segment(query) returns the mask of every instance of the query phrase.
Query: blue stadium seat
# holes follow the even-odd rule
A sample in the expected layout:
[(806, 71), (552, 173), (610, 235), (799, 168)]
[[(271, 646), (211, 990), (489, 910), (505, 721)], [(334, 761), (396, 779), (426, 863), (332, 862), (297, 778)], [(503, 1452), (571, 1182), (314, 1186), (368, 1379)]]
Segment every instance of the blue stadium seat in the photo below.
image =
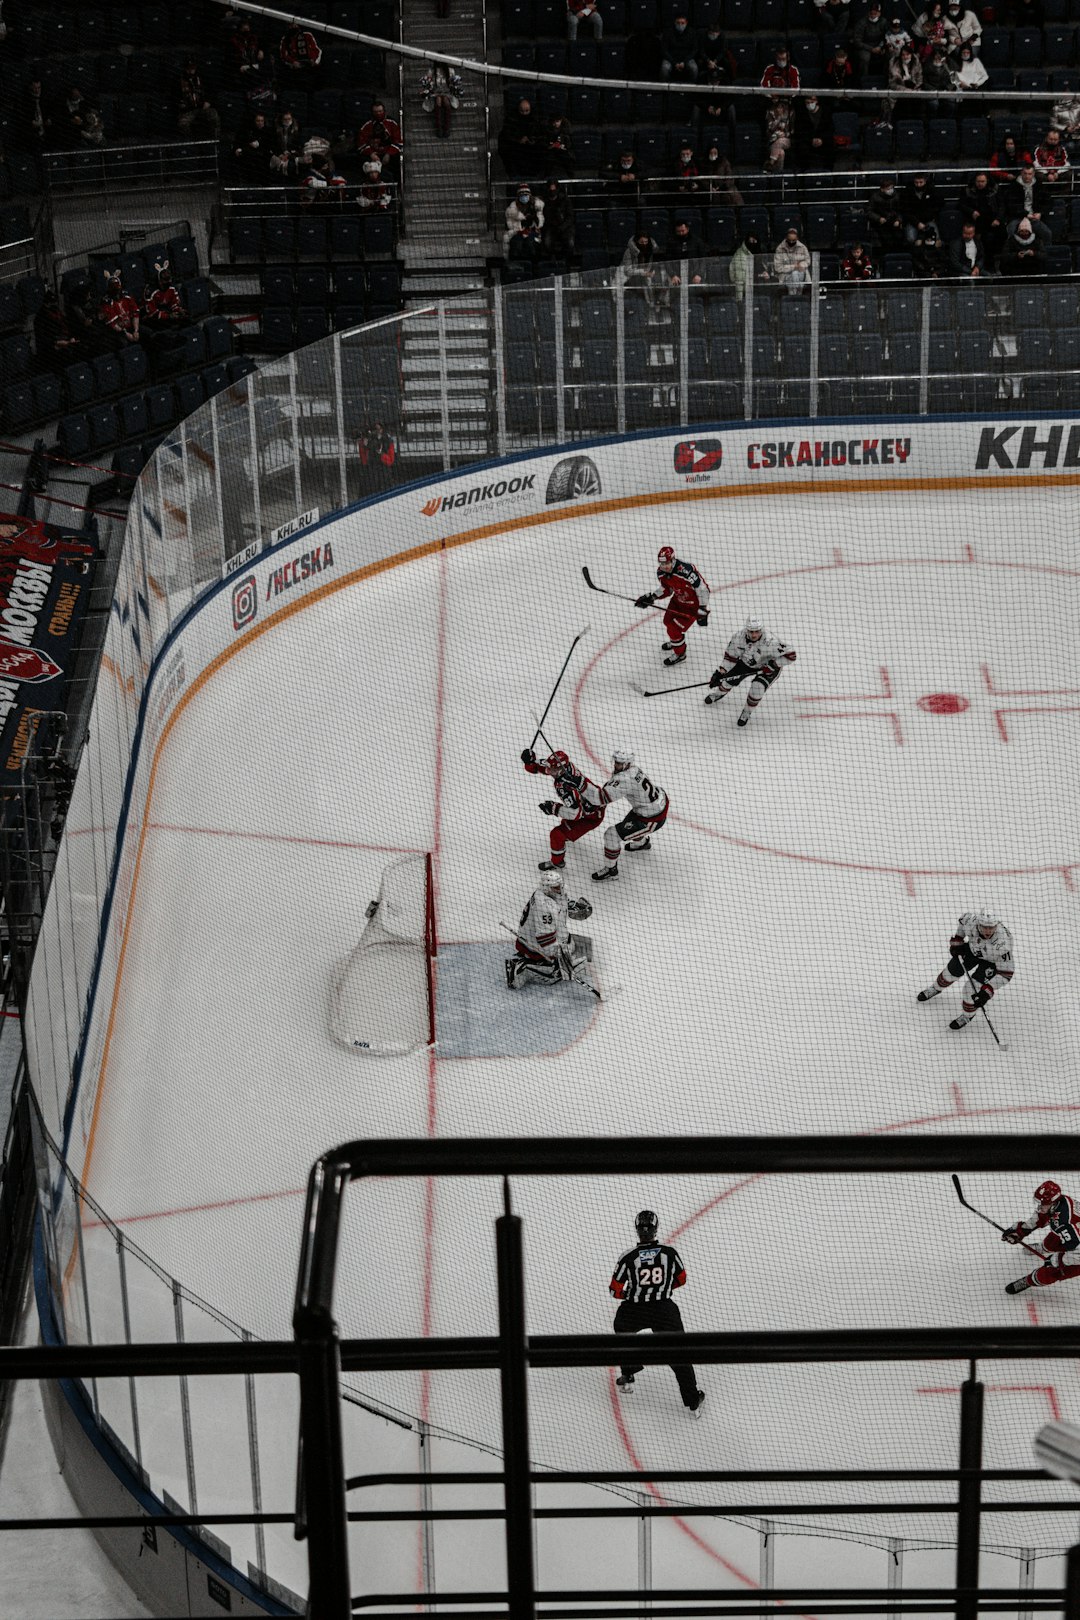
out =
[(933, 117), (928, 120), (927, 129), (927, 153), (929, 158), (935, 160), (947, 160), (956, 156), (959, 142), (959, 133), (956, 121), (953, 117)]
[(183, 286), (182, 295), (188, 314), (193, 321), (202, 321), (210, 314), (211, 302), (210, 281), (206, 278), (198, 277)]
[(31, 317), (37, 314), (43, 306), (46, 290), (46, 282), (38, 275), (34, 274), (20, 279), (15, 289), (22, 312), (27, 316)]
[(0, 284), (0, 328), (20, 326), (25, 317), (25, 313), (22, 307), (15, 287), (10, 284)]
[(605, 245), (605, 215), (599, 210), (586, 210), (576, 214), (575, 225), (575, 237), (579, 250), (595, 248), (603, 249)]
[(853, 371), (856, 376), (870, 376), (881, 375), (885, 370), (884, 343), (880, 333), (861, 332), (855, 334), (851, 341), (851, 351)]
[(366, 294), (366, 282), (364, 268), (359, 265), (342, 265), (334, 268), (334, 281), (336, 301), (340, 304), (363, 305)]
[(1009, 30), (994, 27), (983, 30), (979, 55), (983, 65), (989, 69), (1007, 68), (1011, 62), (1012, 37)]
[(356, 217), (348, 216), (332, 219), (330, 233), (330, 252), (334, 259), (354, 260), (360, 256), (361, 244), (360, 221)]
[(232, 221), (229, 228), (231, 255), (234, 260), (239, 261), (259, 258), (261, 253), (261, 233), (259, 220), (239, 219)]
[(108, 353), (97, 357), (91, 363), (91, 368), (94, 374), (95, 384), (95, 395), (99, 398), (119, 392), (122, 385), (122, 374), (118, 355)]
[(165, 429), (171, 426), (175, 418), (174, 398), (172, 389), (165, 385), (156, 385), (147, 390), (145, 397), (150, 427), (156, 430)]
[(135, 393), (124, 397), (119, 403), (119, 415), (120, 437), (124, 439), (138, 438), (142, 439), (148, 431), (148, 418), (145, 400), (141, 394)]
[(177, 378), (173, 386), (175, 394), (177, 421), (182, 420), (190, 415), (202, 405), (205, 397), (201, 378), (197, 374)]
[(141, 386), (146, 382), (149, 368), (147, 352), (140, 344), (128, 345), (118, 353), (121, 376), (121, 385), (125, 390)]
[(320, 267), (301, 268), (297, 273), (296, 284), (298, 301), (301, 306), (310, 305), (326, 306), (330, 301), (330, 274), (327, 269)]
[(297, 311), (296, 322), (297, 341), (301, 346), (318, 341), (328, 336), (330, 328), (329, 314), (327, 306), (301, 306)]
[(208, 358), (212, 361), (225, 357), (231, 353), (233, 345), (232, 325), (230, 321), (223, 317), (215, 317), (204, 323), (202, 328), (206, 336)]
[(68, 409), (76, 409), (90, 403), (94, 396), (94, 373), (86, 362), (75, 362), (65, 368), (63, 373), (64, 393)]
[(368, 270), (368, 279), (369, 291), (372, 304), (380, 313), (388, 313), (401, 307), (401, 278), (400, 265), (392, 264), (370, 266)]
[(45, 373), (32, 379), (31, 386), (35, 418), (42, 420), (52, 419), (59, 416), (61, 409), (61, 385), (59, 377), (51, 373)]
[(245, 355), (233, 355), (225, 362), (227, 374), (230, 384), (235, 384), (241, 382), (247, 377), (255, 374), (258, 370), (258, 366), (253, 357)]
[(907, 253), (886, 253), (883, 258), (881, 275), (883, 279), (891, 279), (910, 280), (913, 274), (913, 268), (911, 255)]
[(265, 308), (278, 307), (291, 304), (295, 296), (294, 272), (290, 266), (267, 266), (262, 275), (262, 288)]
[(760, 168), (764, 157), (764, 147), (762, 129), (755, 123), (737, 122), (735, 126), (734, 139), (734, 161), (738, 164), (742, 164)]
[(577, 147), (577, 124), (598, 124), (600, 117), (600, 91), (594, 86), (572, 86), (570, 93), (570, 115), (575, 124), (575, 150)]
[(880, 164), (885, 162), (892, 156), (894, 131), (890, 124), (872, 123), (865, 127), (862, 133), (862, 149), (864, 157), (870, 164)]
[(706, 209), (705, 241), (716, 253), (729, 254), (733, 252), (737, 244), (736, 221), (735, 209), (731, 207), (717, 206)]
[(199, 264), (197, 248), (192, 238), (185, 236), (179, 236), (168, 239), (167, 252), (173, 276), (177, 282), (189, 280), (199, 275)]
[(362, 222), (363, 242), (363, 250), (365, 258), (378, 258), (390, 256), (394, 253), (395, 223), (392, 215), (384, 213), (379, 215), (366, 217)]
[(90, 452), (91, 442), (89, 425), (86, 415), (82, 413), (75, 413), (61, 418), (58, 424), (57, 435), (58, 447), (64, 457), (71, 460), (81, 460)]
[(111, 404), (98, 404), (90, 407), (86, 414), (89, 427), (92, 446), (96, 450), (109, 447), (116, 443), (120, 436), (118, 415), (115, 407)]
[(990, 363), (990, 335), (985, 331), (969, 329), (960, 331), (957, 335), (957, 357), (960, 370), (979, 371), (987, 369)]
[(291, 309), (280, 308), (264, 310), (261, 319), (261, 334), (264, 342), (269, 346), (286, 348), (291, 347), (295, 340), (294, 318)]
[(1013, 48), (1012, 54), (1014, 67), (1021, 69), (1039, 69), (1043, 61), (1043, 38), (1039, 28), (1018, 28), (1013, 30), (1012, 42)]
[(12, 382), (25, 378), (30, 373), (33, 357), (29, 339), (25, 335), (15, 334), (0, 340), (0, 379)]
[(365, 308), (363, 304), (355, 305), (338, 304), (335, 309), (334, 316), (334, 327), (336, 331), (345, 331), (363, 324), (366, 318)]
[(920, 118), (901, 118), (896, 120), (894, 127), (895, 151), (897, 158), (920, 160), (926, 156), (926, 126)]
[(294, 257), (296, 237), (295, 221), (290, 218), (266, 218), (262, 225), (262, 242), (263, 252), (268, 260), (286, 260)]
[(322, 219), (302, 219), (297, 226), (297, 251), (301, 258), (312, 259), (325, 258), (327, 253), (327, 236), (326, 221)]
[(114, 453), (111, 464), (113, 470), (119, 477), (121, 493), (128, 492), (145, 465), (147, 457), (141, 444), (119, 446)]
[(961, 119), (960, 126), (960, 153), (962, 157), (982, 158), (988, 156), (990, 151), (990, 127), (986, 118), (979, 116), (968, 116)]

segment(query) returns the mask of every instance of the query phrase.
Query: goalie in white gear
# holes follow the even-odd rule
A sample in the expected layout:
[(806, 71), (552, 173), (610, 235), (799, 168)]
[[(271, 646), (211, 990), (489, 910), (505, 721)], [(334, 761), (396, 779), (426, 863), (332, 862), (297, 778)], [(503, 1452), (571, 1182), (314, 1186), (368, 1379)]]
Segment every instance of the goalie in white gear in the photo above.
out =
[(618, 857), (624, 847), (628, 853), (644, 852), (651, 848), (651, 834), (663, 826), (668, 814), (669, 802), (667, 793), (648, 778), (640, 767), (636, 765), (633, 752), (627, 747), (617, 747), (612, 754), (612, 776), (601, 789), (605, 804), (624, 799), (631, 808), (619, 823), (607, 825), (604, 836), (605, 866), (592, 873), (594, 880), (618, 878)]
[(563, 875), (558, 869), (544, 872), (539, 886), (532, 894), (522, 913), (517, 930), (516, 955), (505, 960), (507, 988), (515, 989), (531, 980), (548, 984), (582, 979), (591, 956), (591, 940), (569, 932), (568, 920), (583, 921), (592, 914), (592, 905), (584, 899), (568, 900), (565, 894)]
[(934, 982), (918, 993), (917, 1000), (925, 1003), (958, 981), (964, 980), (967, 987), (960, 1014), (948, 1026), (954, 1030), (962, 1029), (974, 1018), (976, 1011), (990, 1001), (1000, 985), (1008, 984), (1014, 975), (1016, 964), (1011, 933), (991, 911), (984, 909), (963, 914), (949, 943), (950, 958)]
[(780, 676), (783, 665), (796, 661), (796, 651), (776, 637), (767, 633), (760, 619), (749, 617), (741, 630), (732, 635), (725, 652), (723, 664), (710, 677), (709, 685), (712, 689), (704, 700), (706, 706), (717, 703), (742, 681), (753, 677), (744, 707), (738, 719), (738, 726), (744, 727), (772, 684)]

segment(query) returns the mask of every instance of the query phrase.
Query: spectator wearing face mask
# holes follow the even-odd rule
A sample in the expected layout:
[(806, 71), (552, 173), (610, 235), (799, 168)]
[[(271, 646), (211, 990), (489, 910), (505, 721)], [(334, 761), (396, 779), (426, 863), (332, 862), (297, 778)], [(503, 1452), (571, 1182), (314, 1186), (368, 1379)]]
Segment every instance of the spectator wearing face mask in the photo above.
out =
[(975, 55), (979, 52), (982, 36), (982, 25), (976, 13), (963, 5), (962, 0), (950, 0), (946, 13), (947, 22), (955, 32), (959, 45), (969, 45)]
[(589, 23), (595, 40), (601, 40), (603, 36), (603, 19), (595, 0), (567, 0), (567, 27), (568, 39), (577, 40), (579, 27), (583, 23)]
[[(955, 89), (955, 74), (947, 58), (946, 47), (940, 43), (933, 45), (929, 59), (924, 59), (923, 68), (923, 90), (943, 93)], [(935, 98), (924, 103), (930, 116), (937, 115), (940, 104)]]
[(1003, 138), (1001, 147), (991, 155), (990, 170), (1000, 180), (1010, 180), (1015, 178), (1023, 166), (1032, 164), (1032, 156), (1030, 152), (1021, 148), (1012, 134), (1008, 133)]
[(787, 288), (789, 296), (799, 296), (810, 278), (811, 262), (809, 251), (799, 238), (795, 227), (789, 227), (774, 253), (773, 269), (777, 280)]
[(722, 153), (714, 143), (708, 149), (702, 164), (703, 188), (706, 192), (710, 205), (729, 206), (743, 206), (743, 197), (737, 186), (730, 161)]
[[(520, 237), (528, 251), (526, 257), (539, 257), (539, 248), (545, 220), (545, 208), (543, 198), (535, 196), (528, 185), (520, 185), (505, 211), (505, 230), (503, 240), (504, 256), (511, 258), (511, 245)], [(531, 250), (534, 246), (538, 250), (534, 256)]]
[(770, 101), (765, 117), (765, 138), (766, 156), (763, 169), (767, 174), (783, 171), (786, 155), (792, 144), (794, 128), (794, 113), (791, 97), (775, 96)]
[(954, 63), (954, 81), (958, 89), (965, 90), (980, 89), (989, 81), (988, 71), (975, 54), (972, 47), (966, 43), (961, 46)]
[(880, 122), (890, 125), (895, 112), (896, 102), (900, 94), (921, 89), (923, 84), (923, 73), (922, 64), (912, 43), (908, 41), (902, 45), (898, 53), (890, 58), (888, 70), (888, 86), (891, 93), (883, 98)]
[(687, 15), (678, 11), (673, 18), (671, 26), (663, 34), (662, 43), (661, 78), (677, 83), (697, 82), (699, 66), (694, 54), (695, 40)]
[(841, 263), (841, 274), (844, 279), (850, 281), (866, 281), (874, 278), (875, 272), (872, 261), (862, 242), (854, 242)]
[(864, 78), (871, 75), (879, 79), (887, 73), (888, 53), (886, 42), (887, 28), (881, 5), (875, 0), (853, 28), (851, 35), (851, 44), (860, 75)]
[(815, 95), (809, 95), (795, 105), (792, 159), (796, 169), (811, 172), (833, 169), (836, 156), (832, 113), (826, 104)]
[(621, 152), (616, 162), (609, 165), (605, 172), (606, 179), (623, 204), (633, 206), (639, 201), (647, 181), (632, 150), (628, 148)]
[(709, 44), (704, 51), (699, 47), (697, 58), (699, 65), (699, 82), (703, 87), (701, 102), (701, 116), (704, 122), (712, 124), (734, 121), (735, 111), (731, 97), (724, 95), (724, 90), (735, 83), (737, 78), (737, 68), (732, 53), (724, 47), (722, 39), (717, 43)]
[(323, 52), (315, 36), (299, 24), (293, 24), (284, 32), (279, 45), (279, 58), (284, 71), (294, 83), (304, 86), (314, 87)]
[(948, 261), (943, 242), (935, 224), (930, 222), (925, 228), (923, 233), (912, 247), (911, 251), (913, 274), (918, 279), (936, 279), (949, 274)]
[(573, 178), (575, 170), (575, 160), (572, 129), (568, 119), (560, 114), (548, 120), (543, 160), (545, 173), (557, 175), (565, 179)]
[(681, 197), (700, 190), (700, 173), (692, 146), (685, 142), (680, 148), (675, 167), (676, 184), (675, 189), (677, 196)]
[(672, 286), (678, 286), (684, 281), (692, 285), (702, 285), (704, 278), (704, 262), (707, 256), (707, 251), (703, 240), (687, 219), (676, 219), (673, 235), (666, 251), (666, 257), (681, 266), (672, 276)]
[(902, 250), (904, 245), (904, 223), (896, 194), (895, 182), (887, 177), (871, 195), (867, 207), (867, 216), (871, 233), (885, 253)]
[(1002, 277), (1023, 278), (1047, 273), (1045, 253), (1051, 239), (1051, 233), (1045, 224), (1025, 216), (1016, 222), (1009, 231), (999, 262), (999, 270)]
[(800, 76), (798, 68), (792, 63), (787, 47), (780, 47), (775, 53), (773, 62), (765, 68), (760, 83), (763, 88), (778, 91), (800, 89)]
[(959, 43), (957, 31), (947, 17), (942, 0), (934, 0), (916, 18), (911, 28), (925, 61), (935, 45), (941, 45), (947, 53)]
[(545, 257), (560, 263), (568, 261), (575, 252), (575, 235), (574, 212), (570, 197), (557, 178), (549, 178), (543, 189), (543, 238)]
[(742, 302), (758, 281), (767, 282), (772, 279), (771, 268), (760, 239), (754, 232), (747, 232), (733, 255), (729, 265), (729, 279), (733, 285), (736, 301)]
[(660, 251), (657, 242), (645, 231), (640, 231), (629, 239), (621, 261), (620, 267), (627, 290), (634, 289), (641, 293), (650, 308), (655, 309), (668, 301), (667, 286), (659, 271)]

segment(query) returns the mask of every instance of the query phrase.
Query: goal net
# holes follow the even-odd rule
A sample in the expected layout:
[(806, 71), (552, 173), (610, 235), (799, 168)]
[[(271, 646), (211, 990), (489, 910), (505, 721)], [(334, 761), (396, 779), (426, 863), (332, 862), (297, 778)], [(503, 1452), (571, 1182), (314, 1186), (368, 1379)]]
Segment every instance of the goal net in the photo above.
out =
[(377, 897), (367, 906), (367, 922), (358, 944), (335, 976), (331, 999), (331, 1031), (336, 1041), (354, 1051), (374, 1055), (400, 1055), (434, 1043), (433, 967), (435, 952), (434, 912), (430, 853), (402, 856), (384, 868)]

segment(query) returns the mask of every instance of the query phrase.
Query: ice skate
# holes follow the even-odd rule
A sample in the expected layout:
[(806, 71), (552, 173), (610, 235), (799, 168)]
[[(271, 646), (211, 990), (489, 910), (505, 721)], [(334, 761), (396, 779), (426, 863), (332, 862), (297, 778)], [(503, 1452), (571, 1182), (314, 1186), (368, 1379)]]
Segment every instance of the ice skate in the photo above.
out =
[(687, 1409), (690, 1415), (695, 1418), (700, 1418), (702, 1409), (705, 1399), (705, 1392), (699, 1389), (696, 1393), (696, 1398), (693, 1404), (688, 1406)]
[(633, 1374), (629, 1375), (621, 1375), (616, 1378), (616, 1385), (622, 1392), (627, 1394), (632, 1393), (635, 1385), (635, 1377)]
[(962, 1012), (950, 1022), (949, 1028), (953, 1030), (960, 1030), (970, 1023), (974, 1017), (974, 1012)]
[(507, 987), (512, 990), (517, 988), (517, 984), (518, 958), (506, 958), (505, 965)]
[(737, 723), (740, 728), (744, 727), (748, 724), (751, 717), (751, 710), (745, 706), (738, 719)]
[(1006, 1285), (1005, 1291), (1010, 1294), (1016, 1294), (1024, 1291), (1033, 1286), (1030, 1276), (1026, 1275), (1013, 1281)]
[(728, 687), (722, 687), (717, 690), (711, 692), (705, 697), (704, 702), (706, 706), (710, 706), (722, 700), (729, 692), (732, 689)]
[(661, 650), (666, 652), (674, 649), (675, 644), (670, 641), (665, 641), (662, 645)]
[(673, 648), (669, 656), (664, 659), (664, 665), (668, 667), (675, 666), (685, 660), (686, 656), (686, 650), (684, 646), (682, 649)]
[(924, 1002), (928, 1001), (941, 993), (943, 987), (935, 981), (929, 986), (919, 991), (916, 998), (920, 1002)]
[(592, 873), (593, 880), (598, 881), (602, 881), (607, 879), (618, 878), (619, 875), (617, 862), (608, 864)]
[(647, 851), (651, 849), (651, 838), (647, 837), (639, 843), (624, 845), (623, 853), (628, 853), (632, 854)]
[(562, 871), (564, 866), (564, 861), (544, 860), (537, 864), (540, 871)]

